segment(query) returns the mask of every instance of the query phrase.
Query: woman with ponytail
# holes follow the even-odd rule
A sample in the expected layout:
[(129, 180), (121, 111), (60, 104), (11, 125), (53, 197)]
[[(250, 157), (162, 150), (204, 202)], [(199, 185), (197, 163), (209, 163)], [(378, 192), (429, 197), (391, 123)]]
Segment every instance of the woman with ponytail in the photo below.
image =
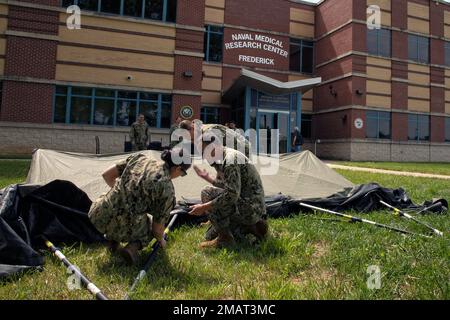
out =
[[(118, 251), (130, 264), (134, 264), (138, 257), (138, 251), (147, 246), (154, 237), (165, 247), (165, 241), (163, 237), (164, 229), (175, 203), (175, 193), (173, 184), (171, 180), (181, 176), (185, 176), (191, 164), (182, 162), (183, 156), (182, 149), (164, 150), (161, 155), (161, 161), (142, 154), (134, 154), (106, 170), (103, 174), (104, 181), (111, 187), (108, 193), (104, 194), (92, 204), (89, 213), (89, 217), (94, 226), (105, 236), (109, 244), (110, 250), (114, 252)], [(123, 249), (120, 243), (128, 243)]]

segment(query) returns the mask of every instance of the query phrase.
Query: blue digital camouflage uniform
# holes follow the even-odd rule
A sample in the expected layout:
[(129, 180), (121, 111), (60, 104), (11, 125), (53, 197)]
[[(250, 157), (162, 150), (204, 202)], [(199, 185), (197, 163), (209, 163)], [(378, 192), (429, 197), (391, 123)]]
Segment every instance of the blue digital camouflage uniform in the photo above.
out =
[[(202, 127), (202, 134), (204, 135), (208, 133), (215, 132), (221, 135), (218, 137), (222, 139), (223, 146), (230, 147), (241, 152), (245, 151), (244, 155), (249, 156), (251, 148), (250, 142), (237, 130), (232, 130), (225, 126), (218, 124), (203, 124)], [(233, 140), (233, 146), (227, 144), (227, 135), (232, 142)]]
[(103, 195), (92, 204), (89, 213), (89, 217), (94, 226), (101, 232), (105, 234), (107, 239), (122, 242), (140, 241), (145, 247), (153, 238), (151, 227), (152, 221), (162, 224), (166, 224), (175, 203), (175, 192), (170, 176), (168, 167), (162, 162), (140, 154), (135, 154), (120, 162), (116, 165), (120, 175), (109, 192)]
[(266, 208), (264, 196), (264, 191), (260, 176), (254, 165), (249, 163), (248, 159), (241, 153), (230, 148), (224, 147), (224, 159), (221, 163), (211, 165), (217, 170), (217, 177), (212, 186), (204, 187), (201, 193), (201, 199), (203, 203), (212, 201), (213, 208), (209, 213), (209, 219), (216, 231), (229, 229), (232, 231), (242, 225), (253, 225), (266, 216)]

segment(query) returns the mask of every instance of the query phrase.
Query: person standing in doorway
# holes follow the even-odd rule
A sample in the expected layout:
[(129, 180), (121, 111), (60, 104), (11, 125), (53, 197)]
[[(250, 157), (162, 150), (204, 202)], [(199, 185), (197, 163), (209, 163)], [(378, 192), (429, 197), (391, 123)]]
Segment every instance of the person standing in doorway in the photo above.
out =
[(302, 151), (302, 147), (304, 142), (303, 139), (303, 137), (299, 128), (295, 126), (294, 131), (292, 146), (294, 152), (298, 152)]
[(139, 114), (138, 119), (135, 123), (132, 124), (130, 131), (130, 138), (132, 145), (132, 151), (136, 151), (147, 150), (148, 143), (150, 139), (149, 128), (148, 124), (145, 120), (145, 116), (143, 114)]

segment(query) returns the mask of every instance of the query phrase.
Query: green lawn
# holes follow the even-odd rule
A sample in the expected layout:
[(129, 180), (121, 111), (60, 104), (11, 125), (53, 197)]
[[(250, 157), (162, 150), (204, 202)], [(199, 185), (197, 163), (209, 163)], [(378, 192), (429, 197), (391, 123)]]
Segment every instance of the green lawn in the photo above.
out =
[(437, 174), (446, 175), (450, 175), (450, 163), (408, 163), (386, 162), (359, 162), (337, 161), (332, 161), (332, 163), (342, 165), (360, 167), (382, 169), (388, 170), (403, 171), (423, 173)]
[[(450, 222), (448, 215), (419, 217), (445, 232), (444, 238), (425, 239), (401, 235), (368, 225), (344, 223), (317, 219), (330, 217), (326, 215), (299, 215), (289, 218), (270, 220), (271, 236), (260, 245), (253, 245), (250, 240), (230, 249), (200, 251), (198, 247), (206, 228), (185, 227), (175, 230), (164, 253), (160, 254), (155, 264), (135, 295), (134, 299), (449, 299)], [(103, 247), (78, 244), (63, 249), (66, 256), (74, 263), (112, 299), (122, 299), (139, 268), (125, 266), (120, 258), (113, 256)], [(86, 290), (69, 291), (66, 286), (68, 274), (58, 260), (47, 253), (44, 271), (27, 274), (0, 285), (0, 299), (92, 299)], [(435, 197), (450, 197), (450, 181), (393, 176), (338, 170), (355, 184), (375, 181), (387, 187), (404, 187), (416, 202)], [(19, 162), (0, 162), (0, 187), (10, 181), (24, 180), (27, 164)], [(424, 231), (421, 227), (383, 211), (370, 214), (366, 218), (420, 232)], [(382, 275), (381, 288), (377, 290), (368, 290), (366, 283), (369, 276), (366, 269), (371, 265), (379, 265)], [(148, 253), (148, 249), (141, 256), (141, 264)], [(9, 167), (14, 174), (4, 174)]]

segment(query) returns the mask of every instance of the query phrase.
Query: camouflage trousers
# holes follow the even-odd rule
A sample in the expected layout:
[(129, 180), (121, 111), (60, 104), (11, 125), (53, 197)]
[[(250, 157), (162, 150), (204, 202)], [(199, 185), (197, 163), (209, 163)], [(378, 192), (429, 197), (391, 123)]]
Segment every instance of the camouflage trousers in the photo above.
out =
[[(208, 217), (215, 230), (219, 231), (221, 230), (228, 229), (232, 231), (239, 229), (240, 226), (246, 226), (253, 225), (263, 218), (265, 214), (265, 208), (263, 205), (239, 199), (237, 204), (228, 204), (224, 207), (218, 208), (208, 213)], [(201, 196), (201, 201), (204, 203), (211, 201), (218, 197), (225, 190), (220, 188), (212, 186), (207, 186), (202, 189)]]
[(133, 143), (132, 146), (132, 151), (138, 151), (147, 150), (147, 148), (145, 144), (146, 143)]
[(148, 214), (141, 214), (137, 215), (129, 212), (115, 212), (110, 204), (108, 200), (108, 194), (104, 194), (92, 204), (88, 215), (91, 222), (96, 228), (100, 232), (104, 234), (107, 240), (113, 240), (119, 242), (127, 242), (140, 241), (144, 247), (148, 245), (153, 238), (152, 229), (152, 216)]

